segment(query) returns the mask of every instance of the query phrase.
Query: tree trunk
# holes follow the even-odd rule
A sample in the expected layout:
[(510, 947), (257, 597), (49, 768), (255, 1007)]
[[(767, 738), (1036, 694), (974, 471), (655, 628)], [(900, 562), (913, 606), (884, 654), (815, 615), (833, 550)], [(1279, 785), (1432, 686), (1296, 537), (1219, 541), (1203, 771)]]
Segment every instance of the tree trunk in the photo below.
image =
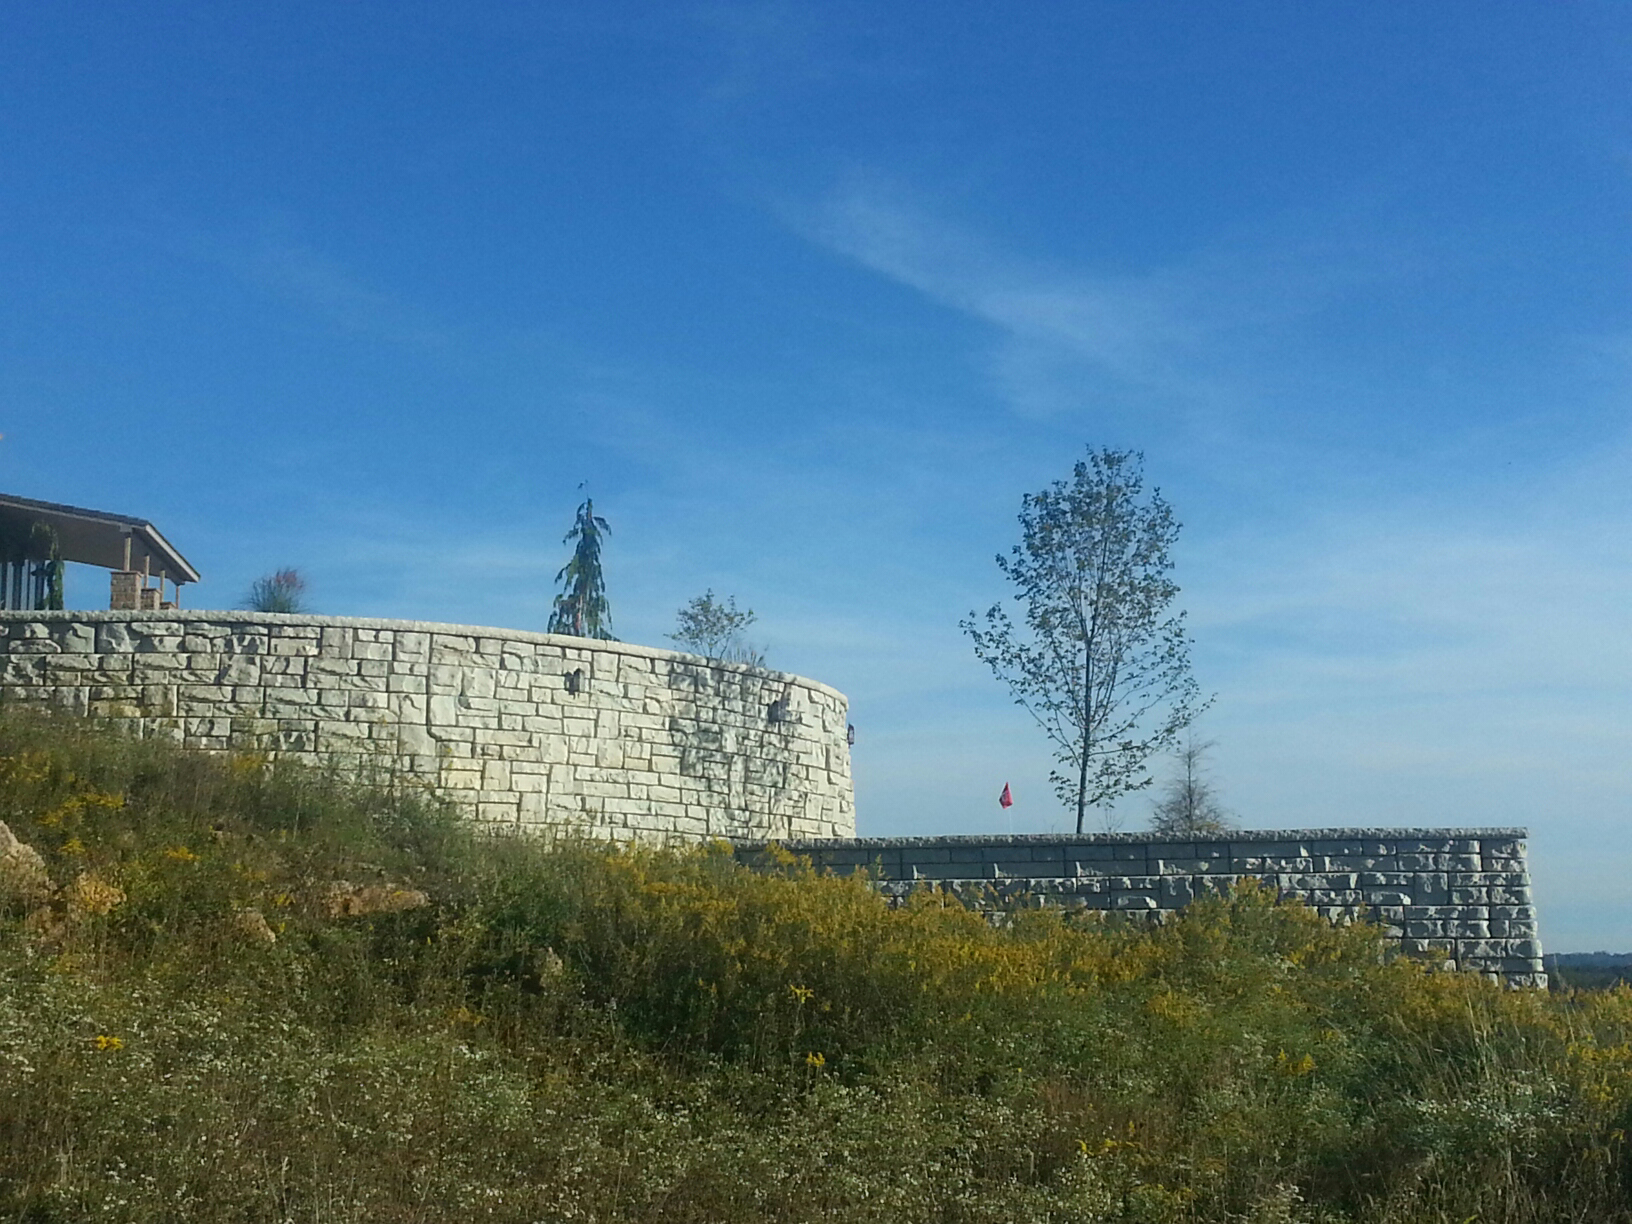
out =
[(1080, 836), (1083, 832), (1089, 755), (1088, 751), (1089, 745), (1085, 736), (1079, 772), (1079, 783), (1077, 799), (1076, 832)]

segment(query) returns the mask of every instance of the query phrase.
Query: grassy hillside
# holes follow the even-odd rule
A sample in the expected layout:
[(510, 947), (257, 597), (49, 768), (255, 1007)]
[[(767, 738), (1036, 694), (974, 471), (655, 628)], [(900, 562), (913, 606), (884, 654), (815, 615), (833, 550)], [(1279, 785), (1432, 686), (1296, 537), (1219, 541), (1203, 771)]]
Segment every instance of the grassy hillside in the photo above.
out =
[(750, 875), (718, 849), (679, 853), (475, 838), (426, 795), (125, 740), (80, 722), (0, 719), (0, 816), (20, 842), (0, 857), (0, 1220), (393, 1221), (1412, 1221), (1632, 1220), (1632, 991), (1563, 996), (1514, 992), (1392, 960), (1370, 928), (1336, 929), (1255, 889), (1199, 905), (1155, 930), (1028, 913), (1001, 931), (930, 893), (891, 911), (859, 881), (813, 876), (791, 861), (782, 875)]

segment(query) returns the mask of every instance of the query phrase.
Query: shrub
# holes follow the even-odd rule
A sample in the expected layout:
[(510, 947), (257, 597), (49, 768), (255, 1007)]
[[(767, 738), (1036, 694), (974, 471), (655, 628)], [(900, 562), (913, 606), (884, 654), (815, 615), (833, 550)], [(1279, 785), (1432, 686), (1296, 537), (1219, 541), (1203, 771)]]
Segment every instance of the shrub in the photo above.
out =
[(296, 569), (286, 567), (254, 580), (244, 600), (244, 605), (248, 610), (275, 613), (302, 613), (310, 610), (306, 601), (307, 581)]

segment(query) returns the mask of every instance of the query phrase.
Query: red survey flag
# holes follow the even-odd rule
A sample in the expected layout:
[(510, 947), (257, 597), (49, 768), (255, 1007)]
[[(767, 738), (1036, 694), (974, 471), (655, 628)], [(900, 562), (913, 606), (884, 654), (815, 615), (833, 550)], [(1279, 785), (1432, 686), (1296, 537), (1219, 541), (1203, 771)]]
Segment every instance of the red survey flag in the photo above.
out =
[(1009, 784), (1005, 782), (1005, 785), (1000, 796), (999, 801), (1000, 806), (1006, 809), (1013, 805), (1013, 800), (1010, 789)]

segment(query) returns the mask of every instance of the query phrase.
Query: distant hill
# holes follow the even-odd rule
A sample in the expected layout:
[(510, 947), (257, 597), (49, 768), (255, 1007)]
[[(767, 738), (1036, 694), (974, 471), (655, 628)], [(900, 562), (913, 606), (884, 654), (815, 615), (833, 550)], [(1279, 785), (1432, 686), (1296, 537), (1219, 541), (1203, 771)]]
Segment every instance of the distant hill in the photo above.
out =
[(1603, 989), (1622, 983), (1632, 985), (1632, 953), (1615, 953), (1597, 951), (1584, 953), (1549, 954), (1543, 958), (1554, 988)]

